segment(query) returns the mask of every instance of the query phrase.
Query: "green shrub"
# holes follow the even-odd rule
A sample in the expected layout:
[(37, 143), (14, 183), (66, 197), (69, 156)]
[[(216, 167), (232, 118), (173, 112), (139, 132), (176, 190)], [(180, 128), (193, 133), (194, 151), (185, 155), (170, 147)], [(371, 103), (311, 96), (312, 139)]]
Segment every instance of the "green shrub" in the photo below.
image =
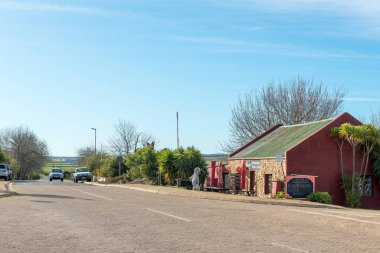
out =
[(352, 192), (352, 175), (346, 174), (344, 174), (342, 178), (342, 187), (344, 190), (347, 203), (348, 206), (352, 208), (358, 208), (360, 205), (361, 199), (361, 195), (359, 191), (359, 184), (360, 178), (359, 174), (356, 174), (354, 178), (354, 192)]
[(352, 208), (359, 208), (360, 204), (361, 195), (360, 192), (355, 191), (353, 194), (351, 191), (347, 191), (345, 195), (346, 195), (346, 198), (348, 206)]
[(32, 176), (32, 180), (40, 180), (41, 178), (39, 174), (33, 174)]
[(326, 192), (314, 192), (316, 193), (312, 193), (307, 196), (308, 199), (313, 202), (317, 202), (326, 204), (330, 204), (332, 202), (332, 198), (330, 194)]
[(285, 198), (285, 192), (281, 191), (280, 191), (276, 193), (277, 194), (272, 197), (278, 199), (282, 198), (280, 199), (284, 198)]

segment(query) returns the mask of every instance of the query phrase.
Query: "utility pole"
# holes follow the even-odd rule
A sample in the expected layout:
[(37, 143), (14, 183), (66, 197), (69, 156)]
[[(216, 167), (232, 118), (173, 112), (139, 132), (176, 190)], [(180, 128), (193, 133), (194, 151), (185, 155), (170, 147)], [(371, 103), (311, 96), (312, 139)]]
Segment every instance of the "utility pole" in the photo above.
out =
[(96, 128), (91, 128), (91, 130), (94, 130), (95, 136), (95, 156), (96, 154)]
[(179, 130), (178, 119), (179, 115), (178, 117), (178, 112), (176, 112), (177, 122), (177, 149), (179, 149)]

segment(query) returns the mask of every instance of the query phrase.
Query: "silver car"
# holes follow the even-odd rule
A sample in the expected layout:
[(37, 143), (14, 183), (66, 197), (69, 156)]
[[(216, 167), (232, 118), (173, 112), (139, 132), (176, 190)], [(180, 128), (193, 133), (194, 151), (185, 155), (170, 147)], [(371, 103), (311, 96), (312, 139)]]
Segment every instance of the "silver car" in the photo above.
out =
[(59, 180), (63, 181), (64, 176), (63, 171), (61, 168), (52, 168), (50, 173), (49, 176), (49, 181), (55, 180)]

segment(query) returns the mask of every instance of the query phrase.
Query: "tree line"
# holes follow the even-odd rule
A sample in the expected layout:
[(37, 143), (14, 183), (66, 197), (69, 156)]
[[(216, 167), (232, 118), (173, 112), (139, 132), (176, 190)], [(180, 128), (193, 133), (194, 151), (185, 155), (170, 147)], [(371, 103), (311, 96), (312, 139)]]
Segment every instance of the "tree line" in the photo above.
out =
[(118, 181), (131, 181), (139, 179), (154, 184), (161, 181), (164, 184), (173, 185), (175, 179), (179, 178), (187, 180), (193, 173), (194, 168), (199, 167), (201, 171), (200, 179), (202, 183), (207, 175), (207, 164), (204, 157), (199, 150), (194, 147), (180, 148), (173, 150), (167, 148), (160, 150), (156, 150), (153, 144), (149, 144), (139, 148), (134, 153), (125, 153), (121, 165), (121, 176), (119, 179), (119, 163), (116, 156), (102, 151), (96, 154), (94, 152), (88, 153), (80, 159), (81, 165), (89, 168), (91, 172), (102, 177), (111, 177)]

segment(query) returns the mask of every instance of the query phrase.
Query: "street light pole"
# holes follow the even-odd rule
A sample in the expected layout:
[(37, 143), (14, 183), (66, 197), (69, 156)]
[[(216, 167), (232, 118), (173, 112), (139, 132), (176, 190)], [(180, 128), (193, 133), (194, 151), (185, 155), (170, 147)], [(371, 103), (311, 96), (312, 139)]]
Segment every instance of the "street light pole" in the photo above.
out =
[(95, 136), (95, 156), (96, 154), (96, 136), (97, 136), (96, 132), (96, 128), (91, 128), (91, 130), (94, 130)]
[(178, 112), (176, 112), (177, 124), (177, 149), (179, 149), (179, 130), (178, 117), (179, 117)]

